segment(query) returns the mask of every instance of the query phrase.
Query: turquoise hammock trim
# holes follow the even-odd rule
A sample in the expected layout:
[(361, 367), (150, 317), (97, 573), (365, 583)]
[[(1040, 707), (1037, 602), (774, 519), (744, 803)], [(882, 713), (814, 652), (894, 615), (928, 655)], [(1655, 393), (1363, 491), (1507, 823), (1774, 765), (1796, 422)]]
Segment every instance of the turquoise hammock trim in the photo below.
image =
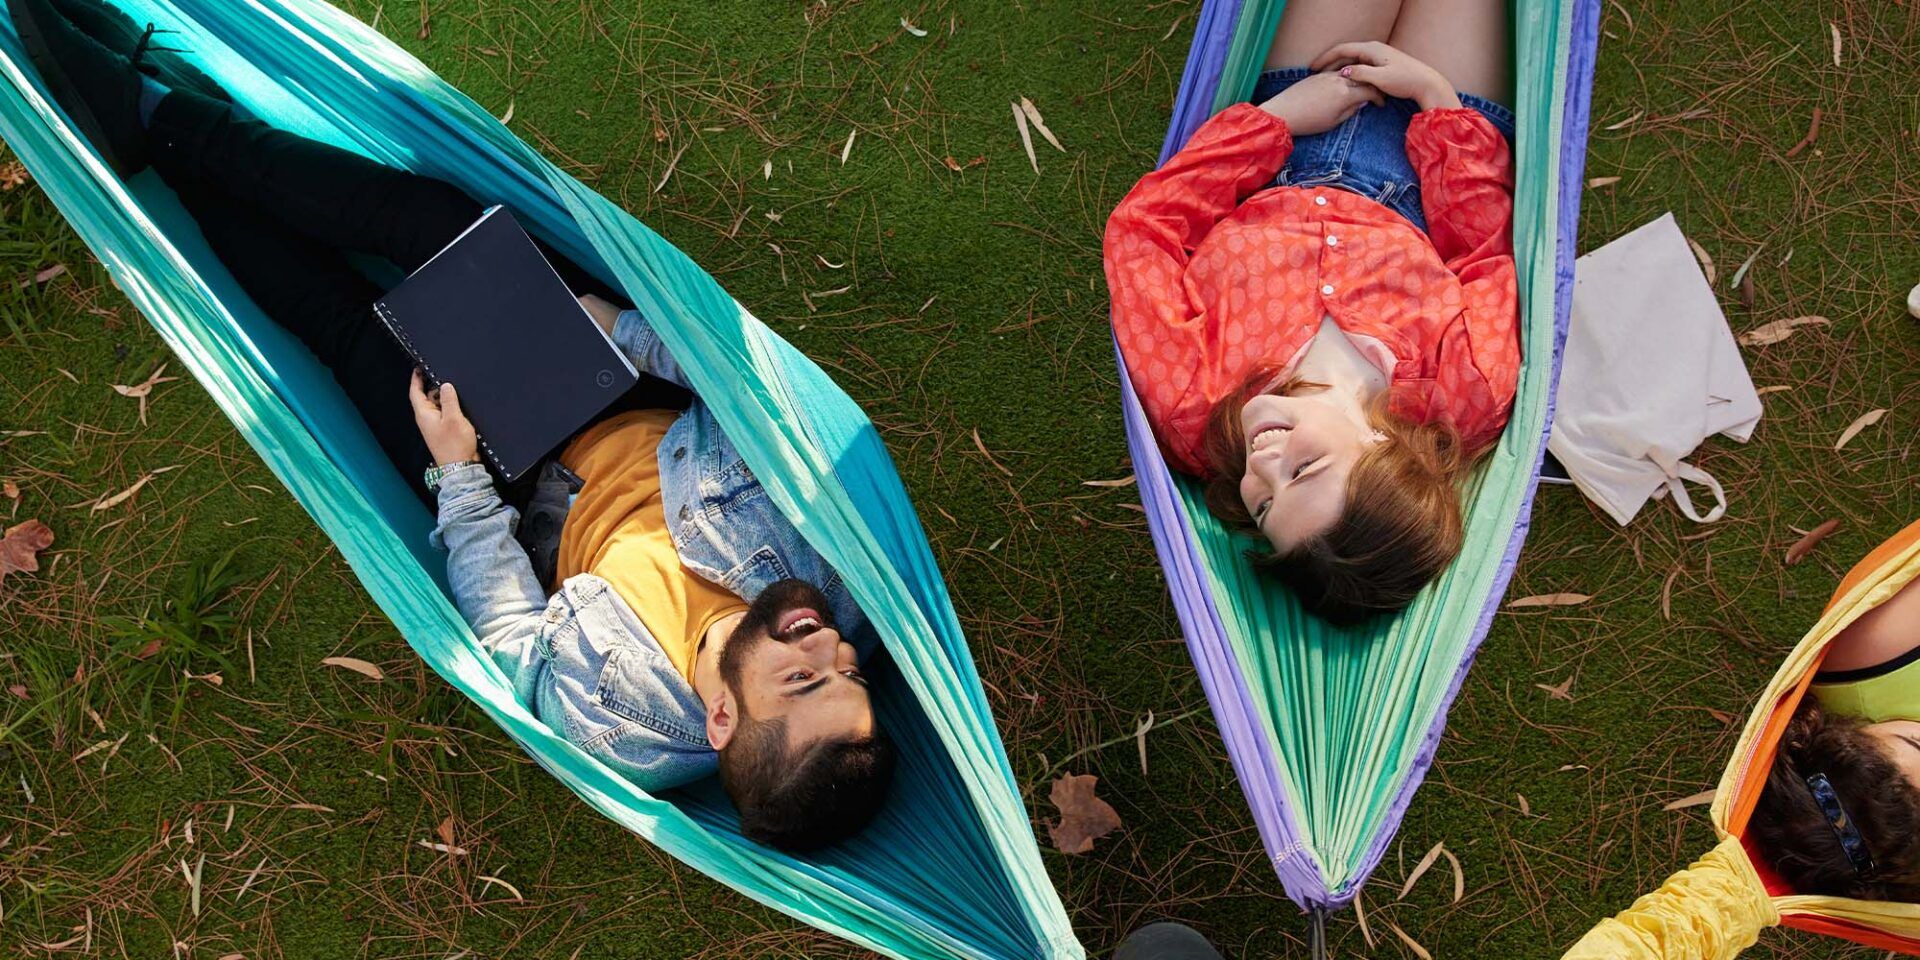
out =
[(285, 129), (452, 182), (485, 201), (503, 203), (563, 253), (619, 285), (650, 319), (778, 506), (841, 573), (892, 655), (873, 670), (878, 710), (900, 746), (903, 762), (891, 804), (863, 836), (824, 853), (796, 859), (745, 841), (724, 796), (713, 782), (652, 797), (558, 737), (520, 704), (445, 595), (443, 559), (425, 543), (432, 520), (389, 464), (327, 372), (243, 295), (153, 173), (121, 183), (51, 105), (9, 22), (0, 22), (0, 138), (4, 138), (184, 364), (333, 542), (380, 607), (433, 670), (477, 703), (542, 766), (604, 814), (690, 866), (796, 919), (892, 957), (1009, 960), (1085, 958), (1049, 880), (969, 652), (928, 543), (881, 440), (862, 412), (820, 369), (748, 313), (696, 264), (629, 215), (556, 168), (406, 52), (360, 22), (317, 0), (128, 0), (129, 14), (183, 31), (175, 39), (250, 112)]
[[(1123, 409), (1142, 499), (1188, 644), (1275, 872), (1291, 898), (1316, 913), (1351, 902), (1381, 859), (1437, 749), (1447, 712), (1506, 589), (1524, 536), (1551, 411), (1568, 305), (1599, 0), (1517, 0), (1512, 15), (1516, 108), (1514, 248), (1522, 307), (1523, 366), (1509, 427), (1465, 489), (1467, 536), (1460, 559), (1403, 614), (1344, 630), (1303, 614), (1293, 596), (1253, 569), (1246, 557), (1252, 539), (1230, 533), (1206, 509), (1199, 482), (1169, 472), (1120, 360)], [(1204, 0), (1162, 159), (1176, 151), (1205, 119), (1251, 94), (1284, 5), (1283, 0)]]

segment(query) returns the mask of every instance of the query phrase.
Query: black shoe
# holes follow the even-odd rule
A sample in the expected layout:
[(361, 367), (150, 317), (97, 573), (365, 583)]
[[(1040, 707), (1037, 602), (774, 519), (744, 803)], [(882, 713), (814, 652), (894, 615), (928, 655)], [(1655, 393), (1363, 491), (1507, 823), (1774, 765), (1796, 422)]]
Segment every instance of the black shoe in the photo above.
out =
[(51, 0), (54, 8), (72, 24), (107, 48), (132, 60), (138, 69), (173, 89), (189, 89), (204, 96), (231, 103), (231, 96), (210, 77), (178, 54), (185, 52), (165, 45), (165, 35), (173, 32), (157, 29), (150, 23), (144, 30), (128, 15), (105, 0)]
[(146, 134), (138, 112), (142, 76), (129, 59), (113, 52), (79, 30), (58, 13), (47, 0), (6, 0), (7, 6), (26, 51), (58, 104), (120, 177), (130, 177), (148, 166)]

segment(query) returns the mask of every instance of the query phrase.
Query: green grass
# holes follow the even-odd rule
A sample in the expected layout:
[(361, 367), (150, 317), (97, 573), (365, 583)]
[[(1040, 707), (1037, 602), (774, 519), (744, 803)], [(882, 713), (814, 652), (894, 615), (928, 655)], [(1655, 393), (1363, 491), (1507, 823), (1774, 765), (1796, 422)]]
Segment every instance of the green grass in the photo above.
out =
[[(528, 139), (700, 260), (744, 303), (830, 370), (883, 428), (953, 588), (1021, 784), (1044, 821), (1044, 778), (1061, 756), (1130, 734), (1140, 719), (1204, 709), (1132, 491), (1081, 485), (1126, 475), (1097, 244), (1105, 213), (1155, 156), (1198, 3), (700, 2), (350, 2)], [(0, 599), (0, 951), (29, 955), (76, 936), (100, 956), (281, 957), (822, 957), (856, 954), (685, 870), (584, 807), (418, 663), (317, 531), (193, 383), (161, 384), (147, 415), (108, 386), (142, 382), (170, 355), (36, 190), (0, 194), (0, 429), (44, 432), (0, 439), (0, 477), (20, 486), (0, 523), (41, 517), (60, 537), (37, 574), (7, 577)], [(1622, 179), (1585, 193), (1583, 250), (1670, 209), (1715, 259), (1733, 327), (1811, 313), (1834, 322), (1746, 354), (1757, 384), (1781, 385), (1752, 444), (1712, 441), (1696, 461), (1728, 484), (1729, 518), (1700, 528), (1658, 504), (1623, 531), (1566, 489), (1544, 491), (1512, 596), (1571, 590), (1596, 596), (1582, 607), (1501, 615), (1462, 694), (1435, 768), (1367, 895), (1377, 947), (1369, 948), (1349, 912), (1331, 925), (1339, 956), (1410, 956), (1386, 927), (1394, 922), (1439, 957), (1548, 957), (1712, 843), (1703, 809), (1665, 813), (1663, 803), (1713, 785), (1746, 707), (1850, 562), (1920, 511), (1913, 460), (1920, 338), (1899, 304), (1920, 273), (1920, 100), (1902, 79), (1920, 75), (1920, 25), (1911, 7), (1669, 2), (1606, 8), (1589, 175)], [(1146, 774), (1130, 741), (1078, 758), (1127, 823), (1087, 857), (1046, 856), (1084, 943), (1103, 954), (1137, 923), (1170, 916), (1201, 926), (1235, 957), (1303, 956), (1305, 923), (1280, 894), (1205, 709), (1149, 736)], [(114, 618), (153, 618), (193, 632), (205, 654), (156, 664), (131, 657)], [(1032, 98), (1068, 150), (1038, 145), (1038, 175), (1022, 153), (1008, 102)], [(1461, 857), (1467, 895), (1452, 904), (1444, 865), (1396, 903), (1407, 870), (1442, 840)], [(1798, 934), (1773, 932), (1756, 956), (1867, 956)], [(1796, 568), (1781, 563), (1797, 532), (1832, 517), (1843, 529)], [(1832, 441), (1858, 414), (1884, 406), (1889, 415), (1836, 454)], [(1750, 308), (1725, 283), (1760, 247)], [(330, 655), (378, 663), (383, 682), (319, 664)], [(173, 466), (120, 506), (89, 509), (159, 467)], [(1817, 105), (1824, 116), (1815, 144), (1787, 159)], [(447, 817), (461, 857), (425, 849)], [(231, 551), (233, 582), (192, 586)], [(204, 857), (198, 917), (183, 875)], [(71, 270), (43, 284), (16, 283), (55, 263)], [(1573, 677), (1570, 703), (1538, 689)], [(1842, 30), (1842, 66), (1833, 66), (1829, 22)]]

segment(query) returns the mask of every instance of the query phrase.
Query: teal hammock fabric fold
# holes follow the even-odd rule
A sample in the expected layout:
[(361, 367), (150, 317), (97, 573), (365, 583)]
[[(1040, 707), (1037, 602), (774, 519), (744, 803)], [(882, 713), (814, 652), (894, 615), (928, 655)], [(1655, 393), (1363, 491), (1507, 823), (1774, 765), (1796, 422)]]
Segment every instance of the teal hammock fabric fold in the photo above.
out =
[[(1524, 365), (1509, 427), (1464, 490), (1467, 530), (1462, 557), (1404, 613), (1344, 630), (1305, 615), (1292, 595), (1255, 571), (1245, 556), (1253, 541), (1230, 532), (1206, 511), (1200, 483), (1169, 471), (1119, 358), (1128, 440), (1152, 534), (1192, 656), (1273, 866), (1288, 895), (1316, 913), (1350, 902), (1381, 859), (1437, 749), (1447, 712), (1498, 607), (1524, 539), (1552, 407), (1568, 311), (1599, 2), (1595, 0), (1515, 0), (1511, 17), (1517, 118), (1514, 244), (1522, 309)], [(1162, 156), (1170, 157), (1207, 118), (1252, 93), (1285, 0), (1204, 0)]]
[(863, 836), (824, 853), (796, 859), (745, 841), (724, 794), (712, 783), (651, 797), (557, 736), (519, 704), (446, 596), (442, 560), (425, 542), (431, 519), (384, 457), (328, 373), (242, 294), (173, 197), (151, 173), (119, 182), (51, 104), (8, 22), (0, 16), (0, 135), (237, 428), (337, 546), (375, 601), (432, 669), (478, 704), (540, 764), (598, 810), (699, 871), (803, 922), (896, 958), (1084, 959), (1048, 877), (972, 660), (923, 531), (877, 433), (859, 409), (824, 373), (735, 302), (712, 277), (660, 237), (529, 149), (493, 117), (369, 27), (318, 0), (127, 0), (131, 15), (183, 31), (175, 39), (249, 111), (277, 126), (456, 184), (477, 198), (508, 204), (531, 230), (622, 289), (651, 320), (779, 507), (838, 570), (878, 629), (890, 656), (873, 671), (877, 708), (901, 748), (902, 764), (891, 803)]

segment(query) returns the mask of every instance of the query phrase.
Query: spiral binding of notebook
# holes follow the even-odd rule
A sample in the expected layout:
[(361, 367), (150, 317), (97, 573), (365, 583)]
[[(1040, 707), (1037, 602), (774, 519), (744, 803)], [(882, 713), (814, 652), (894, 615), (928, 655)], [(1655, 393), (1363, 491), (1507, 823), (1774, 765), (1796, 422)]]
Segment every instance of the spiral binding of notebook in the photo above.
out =
[[(402, 325), (398, 323), (383, 300), (373, 303), (374, 314), (423, 374), (426, 388), (430, 391), (438, 389), (441, 380), (420, 352)], [(485, 436), (476, 430), (476, 439), (478, 448), (496, 472), (510, 480), (514, 479), (486, 441)]]

